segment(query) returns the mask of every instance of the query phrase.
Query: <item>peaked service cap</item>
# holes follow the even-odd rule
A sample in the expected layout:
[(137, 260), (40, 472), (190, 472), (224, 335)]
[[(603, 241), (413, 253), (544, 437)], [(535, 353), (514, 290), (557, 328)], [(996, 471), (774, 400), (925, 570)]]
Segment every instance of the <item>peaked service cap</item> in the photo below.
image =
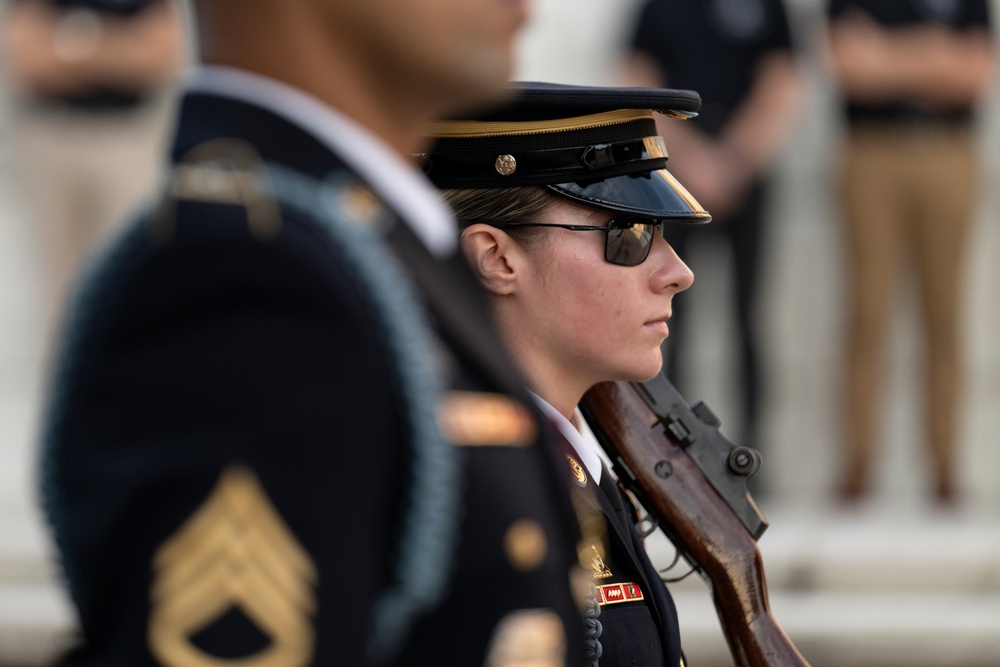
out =
[(435, 143), (430, 153), (420, 156), (426, 174), (440, 189), (495, 188), (542, 186), (556, 195), (593, 208), (677, 222), (706, 223), (712, 217), (666, 169), (667, 152), (662, 138), (657, 133), (654, 113), (680, 119), (695, 117), (700, 106), (700, 95), (688, 90), (575, 86), (549, 83), (517, 82), (506, 102), (471, 117), (434, 123), (431, 133)]

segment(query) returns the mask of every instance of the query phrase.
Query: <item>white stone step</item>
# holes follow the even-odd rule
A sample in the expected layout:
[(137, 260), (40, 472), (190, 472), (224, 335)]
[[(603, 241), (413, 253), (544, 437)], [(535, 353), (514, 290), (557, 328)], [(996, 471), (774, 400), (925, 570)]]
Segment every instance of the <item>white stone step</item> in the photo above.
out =
[[(814, 667), (948, 667), (997, 667), (1000, 663), (1000, 521), (973, 513), (915, 515), (879, 509), (849, 513), (799, 507), (769, 510), (770, 528), (761, 541), (772, 611), (778, 622)], [(74, 616), (58, 584), (47, 537), (35, 514), (0, 515), (0, 665), (42, 665), (73, 637)], [(713, 667), (733, 664), (707, 587), (696, 575), (670, 587), (679, 610), (685, 649), (693, 667)], [(671, 546), (660, 539), (650, 539), (650, 551), (655, 563), (664, 564), (672, 558)]]
[[(1000, 519), (968, 510), (952, 512), (904, 510), (877, 506), (846, 512), (824, 507), (777, 507), (767, 511), (770, 527), (760, 541), (773, 616), (813, 666), (933, 667), (997, 667), (1000, 663)], [(693, 667), (713, 667), (733, 664), (707, 585), (696, 575), (670, 587), (677, 604), (685, 650)], [(663, 539), (651, 538), (648, 545), (653, 562), (665, 564), (673, 558), (673, 547)]]

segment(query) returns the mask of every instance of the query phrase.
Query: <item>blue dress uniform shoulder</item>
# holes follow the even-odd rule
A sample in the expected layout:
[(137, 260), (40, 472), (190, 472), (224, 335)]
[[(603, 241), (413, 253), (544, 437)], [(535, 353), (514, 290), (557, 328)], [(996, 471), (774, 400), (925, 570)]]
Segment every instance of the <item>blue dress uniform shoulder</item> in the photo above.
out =
[[(76, 602), (87, 609), (90, 592), (81, 588), (87, 561), (79, 543), (80, 533), (79, 514), (70, 511), (77, 499), (65, 497), (66, 479), (87, 443), (68, 434), (67, 417), (80, 401), (79, 382), (96, 342), (119, 307), (122, 293), (140, 272), (179, 246), (207, 237), (241, 235), (257, 243), (280, 244), (283, 225), (309, 229), (313, 239), (320, 238), (334, 260), (348, 264), (355, 289), (376, 322), (374, 337), (387, 355), (394, 388), (402, 402), (409, 447), (406, 496), (398, 506), (398, 541), (389, 582), (375, 606), (370, 643), (371, 656), (388, 660), (402, 643), (414, 618), (439, 601), (451, 569), (457, 536), (459, 463), (457, 451), (442, 438), (435, 414), (442, 388), (434, 369), (429, 367), (432, 333), (395, 259), (375, 240), (388, 216), (375, 197), (345, 170), (322, 183), (276, 164), (265, 170), (239, 142), (220, 142), (197, 149), (198, 160), (183, 161), (170, 175), (169, 194), (157, 208), (135, 222), (87, 268), (70, 308), (46, 420), (41, 467), (43, 501), (63, 557), (63, 569)], [(188, 641), (198, 627), (212, 624), (213, 616), (203, 617), (205, 605), (221, 618), (228, 603), (244, 608), (278, 648), (287, 645), (291, 655), (310, 654), (315, 640), (308, 618), (317, 575), (312, 560), (282, 516), (250, 466), (238, 465), (222, 469), (210, 495), (171, 533), (157, 546), (152, 565), (150, 648), (166, 665), (180, 665), (201, 653)], [(244, 580), (227, 579), (225, 567), (217, 570), (218, 581), (183, 576), (183, 560), (210, 548), (212, 531), (259, 533), (254, 518), (266, 514), (274, 551), (291, 570), (270, 577), (285, 582), (287, 596), (301, 600), (301, 616), (286, 614), (283, 623), (271, 622), (266, 610), (285, 594), (262, 597)], [(198, 602), (197, 624), (177, 623), (196, 608), (180, 601), (196, 587), (225, 587), (229, 592)], [(287, 621), (302, 616), (302, 624)]]

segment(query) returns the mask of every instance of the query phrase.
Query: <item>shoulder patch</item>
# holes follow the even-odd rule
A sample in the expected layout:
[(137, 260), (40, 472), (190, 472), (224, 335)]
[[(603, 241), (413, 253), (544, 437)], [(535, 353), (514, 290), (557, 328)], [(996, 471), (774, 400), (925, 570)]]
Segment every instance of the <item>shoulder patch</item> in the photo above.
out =
[(254, 146), (243, 140), (232, 138), (221, 138), (202, 143), (189, 150), (169, 172), (164, 201), (149, 221), (148, 226), (154, 237), (168, 238), (174, 231), (177, 202), (183, 201), (243, 207), (249, 231), (258, 240), (272, 240), (281, 230), (282, 218), (266, 164)]

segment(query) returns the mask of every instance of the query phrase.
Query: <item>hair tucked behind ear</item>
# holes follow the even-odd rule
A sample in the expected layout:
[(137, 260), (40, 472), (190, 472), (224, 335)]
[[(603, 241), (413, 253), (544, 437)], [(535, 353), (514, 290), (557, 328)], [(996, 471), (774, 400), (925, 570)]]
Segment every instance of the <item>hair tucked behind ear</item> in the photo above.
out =
[[(528, 187), (472, 189), (448, 189), (440, 191), (454, 211), (457, 219), (462, 227), (471, 222), (539, 222), (542, 216), (559, 199), (541, 187), (527, 186)], [(523, 246), (529, 247), (548, 231), (542, 228), (517, 228), (504, 230)]]

